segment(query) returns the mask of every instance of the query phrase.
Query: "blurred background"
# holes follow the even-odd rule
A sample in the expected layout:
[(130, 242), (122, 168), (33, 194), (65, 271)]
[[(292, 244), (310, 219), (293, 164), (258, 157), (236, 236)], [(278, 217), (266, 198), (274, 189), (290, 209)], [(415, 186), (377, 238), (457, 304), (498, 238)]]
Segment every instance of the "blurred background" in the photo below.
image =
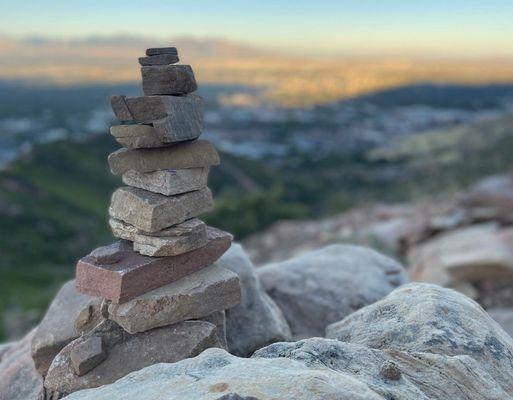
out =
[[(208, 222), (231, 232), (244, 243), (257, 264), (284, 259), (305, 250), (336, 241), (367, 244), (415, 266), (420, 278), (425, 265), (439, 261), (436, 239), (452, 235), (440, 245), (454, 257), (468, 255), (468, 248), (478, 248), (483, 265), (494, 261), (513, 269), (513, 235), (507, 235), (512, 219), (513, 185), (510, 177), (513, 154), (513, 2), (463, 0), (418, 2), (394, 0), (294, 1), (154, 1), (146, 3), (114, 0), (99, 2), (41, 0), (37, 2), (2, 2), (0, 17), (0, 339), (16, 338), (37, 322), (58, 287), (74, 275), (74, 262), (97, 246), (113, 241), (106, 222), (110, 193), (121, 182), (109, 174), (106, 156), (117, 147), (107, 130), (115, 121), (107, 100), (112, 94), (139, 95), (140, 70), (137, 60), (147, 47), (178, 46), (181, 62), (192, 65), (206, 102), (204, 138), (213, 141), (222, 154), (222, 165), (213, 170), (210, 181), (217, 201), (216, 210), (206, 217)], [(513, 295), (502, 279), (478, 276), (469, 277), (460, 288), (489, 307), (513, 303)]]

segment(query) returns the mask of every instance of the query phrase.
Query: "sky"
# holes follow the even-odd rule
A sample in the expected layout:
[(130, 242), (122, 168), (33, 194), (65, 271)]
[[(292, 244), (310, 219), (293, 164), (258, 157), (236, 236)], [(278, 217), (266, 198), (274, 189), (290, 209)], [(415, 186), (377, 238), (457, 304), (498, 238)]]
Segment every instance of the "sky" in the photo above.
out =
[(124, 35), (169, 38), (178, 36), (213, 37), (245, 42), (252, 45), (275, 50), (322, 55), (357, 53), (388, 53), (408, 51), (417, 54), (444, 54), (486, 56), (513, 56), (513, 0), (309, 0), (264, 0), (254, 1), (232, 0), (138, 1), (122, 0), (85, 1), (79, 0), (56, 1), (46, 0), (0, 0), (0, 35), (14, 37), (38, 36), (67, 39), (102, 35)]

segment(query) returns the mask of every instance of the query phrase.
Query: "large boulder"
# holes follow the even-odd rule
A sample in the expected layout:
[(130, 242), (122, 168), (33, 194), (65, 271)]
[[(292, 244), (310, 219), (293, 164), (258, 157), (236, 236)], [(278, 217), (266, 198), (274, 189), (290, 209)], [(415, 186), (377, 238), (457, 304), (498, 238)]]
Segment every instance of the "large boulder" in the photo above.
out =
[(331, 245), (284, 262), (271, 264), (258, 269), (258, 275), (266, 291), (282, 310), (296, 338), (323, 336), (327, 325), (340, 320), (358, 309), (381, 299), (398, 286), (408, 281), (404, 269), (398, 262), (371, 249), (352, 245)]
[(75, 320), (80, 311), (86, 308), (93, 298), (87, 295), (79, 293), (75, 288), (75, 281), (69, 281), (61, 288), (52, 302), (43, 319), (36, 330), (31, 344), (32, 350), (32, 355), (36, 368), (41, 375), (45, 376), (52, 361), (59, 351), (78, 336), (74, 326)]
[(489, 373), (474, 359), (468, 356), (451, 356), (418, 352), (409, 352), (372, 349), (364, 346), (325, 339), (314, 338), (292, 343), (276, 343), (256, 352), (253, 357), (278, 358), (287, 358), (302, 362), (311, 368), (318, 369), (328, 368), (350, 376), (362, 382), (383, 399), (407, 400), (434, 399), (446, 400), (493, 399), (511, 399)]
[(502, 228), (496, 223), (485, 223), (457, 229), (440, 235), (412, 247), (408, 253), (408, 258), (411, 269), (412, 280), (433, 283), (443, 286), (457, 288), (484, 280), (508, 281), (513, 282), (513, 227)]
[(478, 304), (467, 297), (455, 291), (428, 284), (415, 283), (398, 288), (385, 298), (350, 315), (340, 322), (327, 326), (327, 337), (376, 349), (385, 349), (391, 351), (423, 352), (451, 356), (468, 356), (475, 360), (497, 383), (508, 394), (513, 394), (513, 340)]
[[(93, 330), (70, 343), (55, 357), (46, 376), (44, 385), (48, 389), (64, 393), (71, 393), (78, 390), (95, 387), (111, 383), (132, 372), (157, 363), (168, 362), (174, 362), (197, 355), (209, 347), (221, 347), (216, 331), (216, 326), (210, 323), (202, 321), (186, 321), (173, 325), (155, 329), (133, 335), (127, 332), (113, 321), (105, 320)], [(73, 356), (79, 348), (93, 338), (101, 338), (106, 355), (96, 360), (96, 364), (90, 365), (85, 373), (77, 374), (75, 362)]]
[(235, 272), (239, 276), (241, 287), (242, 299), (240, 304), (226, 311), (226, 331), (228, 347), (231, 353), (241, 356), (245, 356), (262, 347), (274, 342), (290, 340), (290, 329), (280, 310), (261, 287), (254, 268), (243, 248), (238, 244), (233, 244), (230, 249), (215, 263), (219, 266)]
[(209, 349), (197, 357), (172, 364), (160, 364), (135, 372), (113, 384), (96, 389), (77, 392), (69, 396), (66, 400), (106, 400), (121, 398), (125, 400), (174, 400), (183, 399), (226, 400), (233, 399), (262, 400), (281, 399), (312, 400), (331, 399), (344, 400), (373, 399), (418, 400), (455, 400), (512, 399), (477, 361), (468, 356), (449, 356), (427, 353), (375, 350), (364, 346), (318, 338), (313, 338), (294, 343), (276, 343), (258, 351), (249, 359), (236, 357), (218, 349)]

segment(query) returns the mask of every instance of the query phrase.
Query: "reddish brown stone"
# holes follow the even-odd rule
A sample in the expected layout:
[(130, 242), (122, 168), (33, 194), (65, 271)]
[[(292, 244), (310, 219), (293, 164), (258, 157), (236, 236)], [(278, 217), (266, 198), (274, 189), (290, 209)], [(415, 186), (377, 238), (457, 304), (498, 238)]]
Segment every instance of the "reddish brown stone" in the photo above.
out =
[(108, 299), (116, 303), (123, 303), (149, 291), (168, 284), (205, 267), (217, 260), (230, 246), (232, 239), (230, 234), (212, 227), (207, 227), (207, 244), (198, 249), (172, 257), (152, 257), (144, 256), (136, 252), (127, 253), (118, 263), (103, 265), (97, 264), (90, 255), (83, 258), (77, 263), (76, 272), (76, 287), (79, 292)]

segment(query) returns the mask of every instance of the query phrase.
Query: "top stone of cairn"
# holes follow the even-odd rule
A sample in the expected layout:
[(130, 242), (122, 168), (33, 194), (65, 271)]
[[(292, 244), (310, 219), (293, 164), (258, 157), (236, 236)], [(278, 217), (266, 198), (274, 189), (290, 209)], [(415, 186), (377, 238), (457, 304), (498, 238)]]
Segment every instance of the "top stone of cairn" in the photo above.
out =
[(176, 47), (164, 47), (160, 48), (149, 48), (145, 51), (147, 56), (152, 56), (165, 54), (178, 55), (178, 52)]

